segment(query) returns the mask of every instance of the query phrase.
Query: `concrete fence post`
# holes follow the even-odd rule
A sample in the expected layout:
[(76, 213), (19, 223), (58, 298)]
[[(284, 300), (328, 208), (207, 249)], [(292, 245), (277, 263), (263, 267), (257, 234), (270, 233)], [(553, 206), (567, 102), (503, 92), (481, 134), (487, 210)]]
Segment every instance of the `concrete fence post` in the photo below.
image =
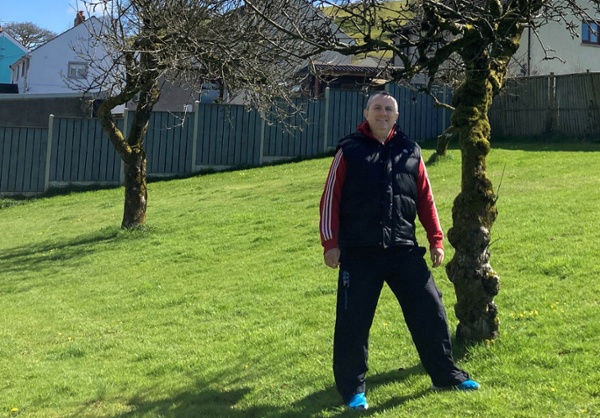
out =
[(555, 74), (551, 72), (548, 79), (548, 102), (549, 106), (548, 111), (548, 119), (546, 129), (546, 133), (554, 133), (558, 131), (559, 123), (558, 119), (559, 115), (559, 112), (556, 94), (556, 79)]
[[(122, 134), (126, 140), (128, 135), (129, 129), (129, 112), (128, 108), (124, 108), (123, 115), (123, 130)], [(122, 187), (125, 183), (125, 163), (122, 157), (119, 154), (121, 168), (120, 171), (120, 176), (119, 183)]]
[(199, 107), (200, 101), (195, 101), (194, 106), (194, 124), (193, 133), (192, 152), (191, 169), (192, 173), (196, 171), (197, 152), (199, 137), (198, 139), (199, 129)]
[(261, 166), (263, 165), (264, 157), (264, 145), (266, 130), (266, 123), (265, 119), (261, 117), (261, 125), (259, 142), (259, 165)]
[(327, 153), (328, 147), (329, 124), (330, 100), (330, 87), (326, 87), (325, 90), (325, 105), (324, 103), (325, 109), (324, 129), (323, 142), (323, 151)]
[[(441, 132), (443, 132), (450, 126), (450, 122), (448, 119), (448, 110), (446, 107), (442, 107), (442, 123)], [(442, 86), (443, 90), (443, 95), (442, 97), (443, 103), (448, 103), (448, 91), (449, 87), (445, 85)]]
[(50, 173), (51, 155), (52, 149), (53, 135), (54, 115), (50, 113), (48, 124), (48, 137), (46, 153), (46, 162), (44, 178), (44, 194), (48, 191), (49, 187), (50, 177)]

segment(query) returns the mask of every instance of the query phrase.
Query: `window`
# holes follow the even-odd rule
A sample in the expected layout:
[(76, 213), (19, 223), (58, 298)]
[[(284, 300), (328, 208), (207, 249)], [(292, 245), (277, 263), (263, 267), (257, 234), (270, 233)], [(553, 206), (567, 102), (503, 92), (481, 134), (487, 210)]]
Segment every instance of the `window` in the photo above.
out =
[(598, 30), (599, 26), (597, 22), (588, 21), (584, 21), (582, 24), (582, 43), (587, 44), (599, 44), (598, 35)]
[(87, 76), (88, 64), (84, 62), (68, 62), (68, 78), (77, 79), (85, 79)]

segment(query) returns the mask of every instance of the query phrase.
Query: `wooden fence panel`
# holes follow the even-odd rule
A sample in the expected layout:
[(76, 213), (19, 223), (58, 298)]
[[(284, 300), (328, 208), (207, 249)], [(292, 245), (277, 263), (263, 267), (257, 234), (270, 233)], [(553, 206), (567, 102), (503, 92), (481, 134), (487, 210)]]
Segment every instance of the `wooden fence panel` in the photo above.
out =
[(545, 132), (555, 123), (552, 119), (551, 77), (546, 76), (519, 78), (508, 79), (502, 91), (494, 100), (489, 112), (489, 117), (493, 135), (504, 137), (508, 136), (539, 135)]
[[(196, 160), (196, 164), (202, 168), (213, 166), (217, 167), (228, 167), (236, 165), (243, 166), (252, 166), (259, 165), (261, 161), (261, 121), (256, 111), (247, 111), (242, 105), (220, 105), (200, 103), (198, 107), (199, 115), (198, 137), (193, 140), (198, 141)], [(236, 156), (240, 159), (236, 161)]]
[(149, 121), (147, 135), (145, 141), (145, 148), (147, 159), (147, 172), (149, 176), (156, 175), (170, 175), (187, 174), (192, 172), (192, 160), (191, 155), (194, 125), (193, 113), (174, 112), (153, 112)]
[(336, 147), (340, 139), (354, 132), (360, 123), (364, 120), (363, 111), (366, 105), (368, 99), (368, 95), (360, 91), (344, 90), (331, 90), (330, 94), (329, 109), (326, 110), (329, 112), (328, 146), (332, 148)]
[(299, 155), (304, 156), (314, 156), (324, 151), (323, 147), (325, 131), (325, 100), (311, 100), (307, 102), (305, 118), (307, 122), (303, 127), (300, 142), (301, 149), (299, 149)]
[(282, 123), (275, 121), (266, 124), (265, 128), (264, 149), (263, 153), (265, 158), (273, 158), (306, 157), (318, 154), (323, 151), (324, 120), (324, 100), (320, 99), (316, 100), (296, 99), (294, 104), (299, 110), (294, 111), (292, 107), (286, 110), (292, 115)]
[(238, 132), (239, 142), (236, 146), (233, 155), (233, 165), (257, 165), (261, 163), (261, 142), (262, 120), (256, 111), (249, 112), (242, 108), (239, 108), (242, 129)]
[[(395, 97), (398, 103), (399, 111), (398, 125), (410, 138), (416, 141), (421, 141), (434, 138), (441, 134), (450, 125), (450, 113), (447, 109), (434, 107), (434, 98), (426, 94), (418, 92), (413, 89), (395, 84), (390, 84), (388, 88), (390, 94)], [(451, 103), (451, 92), (449, 88), (445, 87), (434, 88), (434, 93), (440, 101), (447, 103)]]
[(413, 127), (414, 123), (414, 117), (416, 116), (416, 112), (412, 108), (414, 103), (416, 103), (416, 92), (410, 90), (396, 85), (390, 85), (390, 94), (395, 97), (398, 103), (399, 116), (398, 119), (398, 124), (401, 130), (410, 137), (416, 139), (413, 135), (415, 131)]
[(98, 120), (94, 119), (54, 118), (52, 137), (52, 148), (50, 160), (50, 176), (49, 181), (58, 185), (74, 183), (91, 183), (98, 182), (104, 184), (119, 183), (121, 166), (120, 159)]
[(227, 133), (226, 137), (227, 139), (223, 157), (222, 157), (227, 166), (255, 166), (261, 164), (262, 159), (261, 148), (261, 143), (262, 121), (257, 111), (249, 111), (242, 106), (236, 106), (231, 108), (232, 114), (236, 121), (237, 128), (226, 131), (226, 125), (224, 129)]
[(44, 191), (48, 130), (43, 128), (9, 128), (0, 127), (0, 194), (39, 193)]
[(263, 154), (268, 157), (278, 156), (283, 154), (282, 145), (282, 141), (278, 141), (278, 137), (282, 128), (277, 124), (271, 127), (271, 122), (264, 121), (264, 126), (263, 149)]
[(558, 129), (562, 132), (578, 136), (585, 136), (600, 133), (600, 74), (596, 73), (583, 73), (566, 76), (556, 76), (556, 100), (557, 108), (560, 109), (558, 121)]

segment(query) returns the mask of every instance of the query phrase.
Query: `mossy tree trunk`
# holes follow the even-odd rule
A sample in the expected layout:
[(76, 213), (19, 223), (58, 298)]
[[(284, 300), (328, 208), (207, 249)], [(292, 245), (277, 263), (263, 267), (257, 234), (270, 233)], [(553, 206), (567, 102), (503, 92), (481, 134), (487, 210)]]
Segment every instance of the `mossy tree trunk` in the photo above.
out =
[[(446, 267), (447, 274), (454, 286), (457, 298), (455, 312), (459, 322), (456, 333), (458, 340), (464, 343), (479, 342), (496, 338), (499, 334), (498, 309), (493, 299), (499, 292), (500, 280), (490, 263), (490, 253), (491, 229), (497, 217), (496, 196), (487, 172), (486, 158), (490, 150), (490, 136), (491, 132), (488, 115), (493, 99), (504, 85), (509, 61), (518, 48), (523, 28), (509, 15), (499, 21), (498, 32), (505, 34), (501, 41), (495, 41), (492, 35), (483, 29), (468, 31), (464, 39), (468, 41), (459, 53), (466, 67), (464, 83), (454, 92), (452, 123), (456, 136), (458, 135), (462, 158), (461, 189), (454, 202), (452, 212), (453, 224), (448, 233), (448, 238), (456, 252)], [(500, 17), (500, 8), (491, 10)]]
[(459, 139), (461, 154), (461, 189), (453, 204), (452, 215), (453, 223), (448, 233), (448, 238), (455, 250), (454, 258), (446, 265), (447, 274), (455, 289), (457, 300), (455, 310), (458, 320), (457, 337), (462, 343), (478, 342), (496, 338), (499, 334), (498, 309), (493, 299), (499, 292), (500, 280), (490, 263), (490, 253), (491, 229), (497, 217), (496, 198), (492, 184), (488, 177), (486, 159), (490, 149), (490, 128), (488, 112), (505, 79), (508, 61), (518, 46), (520, 35), (519, 28), (515, 26), (515, 36), (506, 43), (503, 49), (487, 49), (484, 42), (473, 42), (471, 48), (464, 48), (461, 54), (467, 68), (464, 83), (454, 92), (452, 126)]
[(455, 109), (453, 113), (452, 122), (459, 138), (462, 160), (462, 171), (461, 190), (454, 202), (452, 211), (453, 225), (448, 232), (448, 238), (455, 250), (454, 258), (446, 265), (447, 275), (454, 285), (457, 297), (455, 310), (459, 323), (457, 330), (457, 337), (461, 342), (478, 341), (495, 338), (498, 334), (497, 308), (492, 298), (499, 292), (499, 279), (490, 264), (490, 232), (497, 215), (496, 200), (492, 185), (486, 173), (486, 158), (490, 149), (489, 137), (490, 129), (487, 113), (492, 100), (492, 88), (487, 76), (479, 72), (469, 72), (464, 83), (455, 93)]

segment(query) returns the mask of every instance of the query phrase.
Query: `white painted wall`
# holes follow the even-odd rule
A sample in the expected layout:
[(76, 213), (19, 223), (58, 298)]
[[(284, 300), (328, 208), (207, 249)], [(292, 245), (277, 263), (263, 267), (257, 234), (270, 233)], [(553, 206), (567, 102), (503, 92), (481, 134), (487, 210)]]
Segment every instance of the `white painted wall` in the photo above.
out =
[[(29, 66), (26, 77), (20, 77), (18, 81), (19, 87), (19, 92), (27, 94), (54, 94), (75, 93), (80, 91), (76, 86), (70, 85), (64, 78), (68, 78), (69, 64), (79, 62), (89, 64), (89, 57), (79, 55), (91, 55), (100, 59), (106, 56), (104, 49), (89, 33), (88, 26), (101, 24), (97, 19), (91, 18), (84, 23), (70, 29), (55, 38), (32, 51), (28, 54)], [(86, 79), (81, 79), (79, 84), (86, 84)], [(91, 81), (92, 77), (88, 75), (87, 79)], [(92, 69), (88, 69), (88, 74), (91, 74)]]
[[(568, 20), (577, 25), (579, 37), (573, 39), (567, 30), (564, 22), (550, 22), (539, 29), (539, 41), (533, 32), (530, 39), (529, 29), (526, 28), (521, 39), (520, 47), (514, 57), (521, 65), (526, 65), (529, 51), (530, 75), (546, 75), (552, 73), (558, 75), (584, 72), (588, 70), (593, 71), (600, 71), (600, 45), (583, 44), (581, 40), (581, 21), (571, 16)], [(521, 75), (517, 66), (513, 65), (511, 69), (511, 75)], [(548, 55), (555, 58), (549, 60), (545, 59), (544, 49), (540, 42), (549, 50)], [(593, 18), (600, 19), (600, 14), (595, 13), (590, 6), (589, 13)]]

